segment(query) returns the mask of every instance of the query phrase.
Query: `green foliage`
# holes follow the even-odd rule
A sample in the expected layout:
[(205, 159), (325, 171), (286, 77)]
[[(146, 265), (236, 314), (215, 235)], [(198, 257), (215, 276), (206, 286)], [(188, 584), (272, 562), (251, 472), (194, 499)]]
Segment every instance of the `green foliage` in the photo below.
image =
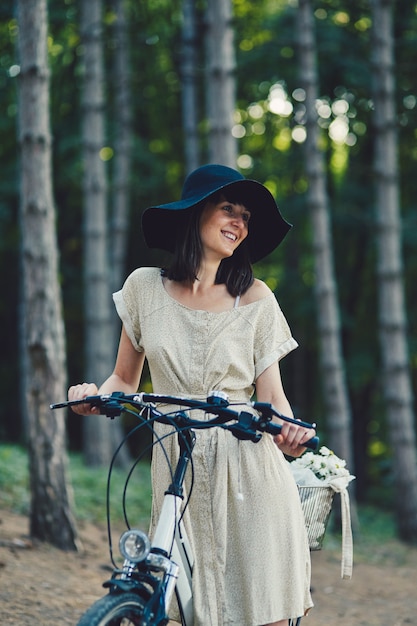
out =
[(362, 506), (359, 510), (359, 535), (358, 537), (362, 542), (366, 541), (374, 545), (380, 545), (387, 541), (395, 537), (395, 523), (392, 514), (387, 508), (383, 509), (370, 506)]
[[(75, 514), (78, 519), (104, 523), (106, 512), (107, 469), (99, 468), (86, 468), (81, 455), (73, 454), (70, 458), (70, 473), (74, 493), (75, 507)], [(129, 482), (126, 493), (126, 507), (129, 524), (147, 529), (150, 515), (151, 490), (150, 481), (150, 464), (144, 462), (137, 465)], [(128, 472), (116, 467), (112, 472), (110, 487), (111, 516), (113, 521), (123, 521), (122, 501), (126, 478)]]
[(19, 513), (28, 514), (29, 508), (29, 498), (28, 457), (27, 453), (23, 448), (12, 445), (0, 445), (0, 507)]
[[(104, 523), (106, 519), (107, 470), (102, 468), (87, 468), (79, 454), (70, 454), (69, 476), (72, 484), (75, 505), (74, 510), (77, 521), (84, 520), (99, 523)], [(0, 508), (4, 508), (17, 513), (28, 515), (30, 506), (29, 495), (28, 458), (25, 448), (13, 445), (0, 445)], [(139, 463), (133, 473), (126, 492), (127, 514), (131, 525), (140, 526), (147, 530), (150, 513), (151, 492), (150, 481), (150, 467), (148, 462)], [(112, 522), (119, 523), (123, 521), (122, 498), (128, 471), (116, 467), (112, 473), (110, 494), (111, 512)]]
[[(369, 505), (361, 505), (357, 511), (357, 518), (352, 520), (353, 542), (353, 557), (354, 562), (353, 575), (355, 575), (355, 566), (364, 562), (379, 565), (385, 565), (389, 563), (396, 567), (406, 564), (410, 547), (401, 543), (396, 538), (396, 527), (394, 517), (391, 510)], [(336, 526), (334, 515), (336, 503), (335, 503), (323, 544), (323, 550), (333, 550), (336, 556), (342, 553), (342, 539), (341, 528)]]

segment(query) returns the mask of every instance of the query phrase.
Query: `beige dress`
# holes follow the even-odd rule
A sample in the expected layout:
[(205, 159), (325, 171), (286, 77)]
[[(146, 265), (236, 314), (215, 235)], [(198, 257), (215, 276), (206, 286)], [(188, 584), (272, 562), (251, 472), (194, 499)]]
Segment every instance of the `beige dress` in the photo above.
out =
[[(193, 455), (194, 487), (185, 518), (186, 529), (194, 551), (193, 588), (196, 626), (259, 626), (286, 618), (302, 616), (313, 605), (310, 594), (310, 554), (298, 492), (286, 460), (269, 435), (264, 435), (260, 442), (240, 441), (219, 427), (197, 432), (197, 441)], [(135, 348), (147, 354), (154, 392), (203, 398), (212, 390), (223, 390), (234, 401), (248, 401), (252, 396), (256, 379), (265, 369), (297, 346), (273, 293), (259, 301), (219, 313), (189, 309), (169, 296), (164, 287), (159, 268), (139, 268), (129, 276), (122, 289), (114, 295), (117, 311)], [(163, 449), (157, 445), (154, 449), (152, 465), (153, 489), (153, 521), (157, 518), (165, 490), (171, 479)], [(177, 456), (176, 437), (164, 438), (165, 451), (172, 462)], [(170, 427), (160, 425), (160, 434)]]

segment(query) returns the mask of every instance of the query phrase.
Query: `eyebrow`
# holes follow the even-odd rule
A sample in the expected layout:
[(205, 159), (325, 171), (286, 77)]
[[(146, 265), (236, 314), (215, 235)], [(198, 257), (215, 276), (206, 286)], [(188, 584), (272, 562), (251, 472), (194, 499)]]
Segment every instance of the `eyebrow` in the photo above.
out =
[(227, 202), (234, 205), (239, 205), (243, 207), (243, 212), (245, 212), (251, 214), (251, 210), (248, 208), (247, 208), (245, 204), (239, 200), (235, 199), (236, 200), (227, 199), (229, 198), (224, 198), (224, 202)]

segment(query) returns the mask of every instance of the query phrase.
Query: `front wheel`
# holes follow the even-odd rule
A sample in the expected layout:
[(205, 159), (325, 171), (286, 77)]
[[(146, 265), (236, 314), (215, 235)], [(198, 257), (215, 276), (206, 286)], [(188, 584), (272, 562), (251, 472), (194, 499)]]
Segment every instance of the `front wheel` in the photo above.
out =
[[(132, 593), (124, 593), (120, 594), (110, 594), (100, 599), (91, 606), (84, 614), (78, 623), (78, 626), (144, 626), (143, 615), (143, 602), (140, 597)], [(164, 620), (161, 625), (168, 622)]]

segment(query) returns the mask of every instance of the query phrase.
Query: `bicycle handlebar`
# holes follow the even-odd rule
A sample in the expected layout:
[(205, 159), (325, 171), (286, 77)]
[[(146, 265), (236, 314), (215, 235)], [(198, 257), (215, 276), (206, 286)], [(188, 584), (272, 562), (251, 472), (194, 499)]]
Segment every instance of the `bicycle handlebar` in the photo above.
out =
[[(151, 410), (155, 420), (163, 423), (174, 424), (182, 428), (204, 429), (217, 425), (231, 431), (234, 436), (240, 439), (246, 439), (255, 442), (259, 441), (264, 431), (274, 436), (280, 433), (282, 426), (275, 422), (271, 422), (273, 417), (310, 429), (314, 429), (315, 425), (282, 415), (275, 408), (272, 404), (259, 402), (241, 403), (235, 403), (256, 410), (257, 415), (247, 411), (237, 411), (229, 408), (231, 404), (224, 392), (213, 392), (204, 400), (199, 400), (183, 397), (151, 393), (124, 394), (123, 392), (114, 392), (110, 394), (90, 396), (83, 399), (64, 402), (50, 405), (50, 409), (55, 409), (84, 404), (89, 404), (93, 407), (98, 407), (101, 413), (111, 418), (119, 416), (125, 409), (127, 404), (140, 409), (147, 408)], [(203, 410), (207, 413), (215, 415), (215, 419), (205, 421), (201, 420), (195, 420), (185, 415), (181, 407)], [(165, 414), (156, 409), (155, 403), (164, 403), (179, 406), (178, 412)], [(313, 450), (317, 450), (320, 439), (316, 436), (301, 445)]]

